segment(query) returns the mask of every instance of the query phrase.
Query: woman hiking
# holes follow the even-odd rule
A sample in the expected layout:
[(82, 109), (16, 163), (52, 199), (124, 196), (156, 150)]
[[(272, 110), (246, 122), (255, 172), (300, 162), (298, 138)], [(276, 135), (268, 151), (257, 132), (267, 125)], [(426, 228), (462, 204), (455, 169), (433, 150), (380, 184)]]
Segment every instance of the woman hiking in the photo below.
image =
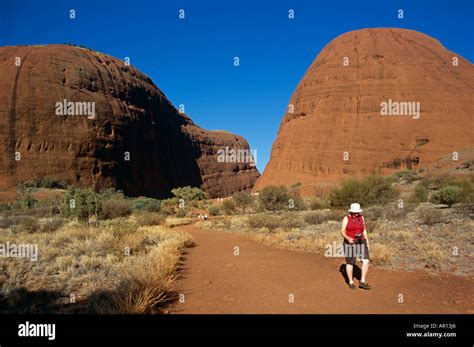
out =
[(366, 277), (369, 266), (369, 244), (367, 236), (367, 231), (365, 227), (365, 223), (359, 203), (352, 203), (348, 212), (350, 213), (343, 218), (340, 232), (344, 239), (344, 252), (346, 259), (346, 271), (349, 281), (349, 288), (355, 291), (356, 287), (353, 280), (353, 268), (358, 256), (362, 261), (362, 273), (359, 285), (359, 288), (369, 290), (370, 288), (366, 281)]

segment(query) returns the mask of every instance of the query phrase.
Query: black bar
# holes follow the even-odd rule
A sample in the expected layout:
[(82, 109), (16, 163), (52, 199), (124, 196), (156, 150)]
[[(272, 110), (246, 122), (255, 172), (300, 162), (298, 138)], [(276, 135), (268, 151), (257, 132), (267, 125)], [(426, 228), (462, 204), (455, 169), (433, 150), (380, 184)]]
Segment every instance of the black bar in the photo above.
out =
[[(177, 337), (196, 336), (267, 336), (271, 337), (290, 336), (326, 337), (340, 341), (380, 341), (383, 337), (387, 341), (401, 343), (405, 345), (461, 345), (461, 341), (468, 341), (468, 345), (472, 346), (474, 340), (473, 327), (473, 315), (172, 315), (0, 315), (0, 347), (23, 345), (66, 345), (70, 342), (91, 343), (104, 337), (109, 341), (124, 341), (132, 338), (134, 342), (146, 341), (151, 337), (173, 336)], [(54, 341), (50, 341), (45, 337), (18, 337), (18, 326), (26, 322), (39, 324), (55, 323), (56, 335)], [(407, 333), (456, 333), (456, 337), (407, 337)]]

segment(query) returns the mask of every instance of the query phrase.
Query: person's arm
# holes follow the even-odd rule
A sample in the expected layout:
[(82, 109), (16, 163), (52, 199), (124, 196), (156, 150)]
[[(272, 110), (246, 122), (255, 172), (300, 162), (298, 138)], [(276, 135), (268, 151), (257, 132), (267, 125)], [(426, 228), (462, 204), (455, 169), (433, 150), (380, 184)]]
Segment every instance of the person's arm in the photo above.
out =
[(362, 217), (364, 224), (364, 229), (363, 234), (367, 244), (368, 249), (369, 248), (369, 244), (368, 235), (367, 231), (364, 217), (362, 215)]
[(341, 230), (340, 228), (340, 233), (349, 243), (353, 243), (354, 241), (355, 240), (351, 238), (346, 235), (346, 229), (348, 221), (347, 217), (346, 215), (342, 221)]

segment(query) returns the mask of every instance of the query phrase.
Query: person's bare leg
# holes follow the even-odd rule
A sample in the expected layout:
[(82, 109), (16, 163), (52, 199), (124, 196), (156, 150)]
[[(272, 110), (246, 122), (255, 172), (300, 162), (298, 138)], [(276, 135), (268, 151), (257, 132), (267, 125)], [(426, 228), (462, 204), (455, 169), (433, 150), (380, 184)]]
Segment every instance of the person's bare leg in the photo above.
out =
[(346, 272), (349, 280), (349, 284), (353, 284), (353, 265), (349, 264), (346, 264)]
[(369, 260), (367, 259), (363, 259), (362, 262), (362, 268), (361, 281), (362, 283), (366, 283), (366, 276), (368, 271), (369, 265)]

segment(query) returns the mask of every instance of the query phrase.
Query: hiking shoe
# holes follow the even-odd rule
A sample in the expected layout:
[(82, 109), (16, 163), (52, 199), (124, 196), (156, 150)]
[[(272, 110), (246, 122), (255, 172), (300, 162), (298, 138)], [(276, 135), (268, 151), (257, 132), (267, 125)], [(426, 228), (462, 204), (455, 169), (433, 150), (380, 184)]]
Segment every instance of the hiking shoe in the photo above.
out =
[(356, 290), (357, 289), (355, 285), (354, 284), (353, 282), (352, 284), (350, 284), (348, 285), (349, 289), (354, 290)]
[(368, 284), (364, 282), (360, 282), (359, 287), (359, 288), (367, 290), (370, 290), (371, 288)]

